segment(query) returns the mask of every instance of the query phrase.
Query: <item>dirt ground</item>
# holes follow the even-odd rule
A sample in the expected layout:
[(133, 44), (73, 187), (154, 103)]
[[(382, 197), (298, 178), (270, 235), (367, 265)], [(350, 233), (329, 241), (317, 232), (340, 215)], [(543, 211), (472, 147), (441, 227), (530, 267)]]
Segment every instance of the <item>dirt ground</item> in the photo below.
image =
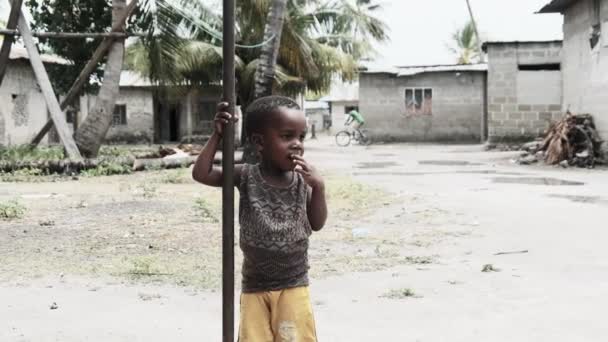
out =
[[(331, 217), (325, 229), (313, 235), (311, 243), (311, 287), (320, 341), (540, 341), (604, 341), (608, 328), (600, 319), (608, 304), (608, 251), (605, 246), (608, 217), (608, 179), (606, 170), (575, 170), (541, 166), (527, 167), (512, 165), (513, 152), (485, 152), (479, 145), (384, 145), (336, 147), (330, 137), (308, 142), (307, 156), (327, 177)], [(219, 191), (196, 185), (189, 177), (189, 169), (41, 182), (0, 182), (0, 201), (16, 200), (27, 208), (24, 217), (0, 223), (0, 341), (221, 341), (221, 327)]]

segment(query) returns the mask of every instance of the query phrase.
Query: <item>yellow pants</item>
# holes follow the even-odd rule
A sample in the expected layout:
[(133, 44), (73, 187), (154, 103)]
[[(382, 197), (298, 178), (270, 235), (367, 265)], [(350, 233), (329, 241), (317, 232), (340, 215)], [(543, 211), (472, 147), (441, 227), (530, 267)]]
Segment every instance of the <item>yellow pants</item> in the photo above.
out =
[(317, 342), (315, 326), (308, 287), (297, 287), (276, 291), (249, 293), (242, 293), (240, 301), (240, 319), (239, 342)]

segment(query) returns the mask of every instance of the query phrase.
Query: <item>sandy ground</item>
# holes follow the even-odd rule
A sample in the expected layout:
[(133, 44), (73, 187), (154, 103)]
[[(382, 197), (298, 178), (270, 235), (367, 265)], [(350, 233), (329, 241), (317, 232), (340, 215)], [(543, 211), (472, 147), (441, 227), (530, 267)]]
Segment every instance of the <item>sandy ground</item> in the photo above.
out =
[[(481, 146), (389, 145), (335, 147), (330, 138), (310, 142), (308, 157), (328, 174), (350, 176), (363, 183), (385, 190), (366, 197), (373, 211), (339, 211), (324, 231), (313, 237), (311, 251), (312, 292), (320, 341), (605, 341), (608, 330), (602, 319), (608, 306), (608, 251), (605, 247), (608, 212), (608, 173), (604, 170), (582, 170), (516, 166), (508, 162), (514, 153), (483, 152)], [(190, 205), (195, 197), (215, 198), (189, 183), (151, 182), (152, 178), (168, 177), (161, 173), (87, 179), (54, 183), (0, 183), (0, 200), (18, 197), (29, 204), (26, 218), (0, 225), (0, 341), (221, 341), (221, 296), (218, 290), (218, 253), (218, 232)], [(54, 221), (50, 227), (40, 223)]]

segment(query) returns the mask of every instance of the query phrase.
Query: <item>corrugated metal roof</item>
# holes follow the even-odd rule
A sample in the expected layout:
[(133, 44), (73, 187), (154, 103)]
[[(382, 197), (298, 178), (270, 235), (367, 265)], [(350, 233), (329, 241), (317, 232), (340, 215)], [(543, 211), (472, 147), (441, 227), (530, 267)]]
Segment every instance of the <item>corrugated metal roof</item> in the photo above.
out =
[(494, 41), (487, 41), (482, 44), (482, 49), (485, 53), (488, 45), (502, 45), (521, 44), (519, 45), (528, 44), (540, 44), (538, 43), (551, 44), (558, 43), (562, 44), (564, 40), (560, 40), (556, 39), (554, 40), (516, 40)]
[[(9, 58), (10, 60), (24, 59), (29, 60), (29, 56), (25, 47), (13, 44), (10, 51)], [(50, 54), (41, 54), (41, 59), (43, 63), (56, 64), (66, 65), (71, 63), (69, 61), (59, 56)]]
[(383, 73), (388, 73), (399, 77), (402, 76), (411, 76), (424, 73), (443, 72), (478, 72), (487, 71), (488, 67), (484, 62), (479, 64), (444, 65), (415, 66), (386, 67), (374, 68), (372, 67), (366, 70), (360, 72), (370, 74)]
[(539, 10), (537, 13), (563, 13), (563, 11), (573, 4), (579, 0), (552, 0), (552, 1)]

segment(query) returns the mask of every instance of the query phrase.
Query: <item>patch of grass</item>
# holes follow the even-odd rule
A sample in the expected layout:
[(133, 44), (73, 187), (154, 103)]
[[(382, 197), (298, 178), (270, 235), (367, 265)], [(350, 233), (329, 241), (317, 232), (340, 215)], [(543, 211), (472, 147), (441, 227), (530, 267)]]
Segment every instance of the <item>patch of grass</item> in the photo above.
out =
[(124, 146), (102, 146), (98, 154), (99, 157), (129, 157), (133, 155), (133, 154), (128, 147)]
[(26, 182), (43, 181), (39, 178), (44, 175), (43, 171), (39, 169), (35, 168), (24, 168), (26, 169), (21, 169), (10, 172), (0, 172), (0, 181), (5, 182)]
[(156, 186), (149, 184), (145, 184), (145, 183), (141, 185), (142, 191), (142, 195), (144, 198), (145, 199), (149, 199), (153, 198), (157, 196), (157, 192), (158, 188)]
[(342, 217), (355, 213), (359, 215), (363, 214), (369, 210), (379, 206), (383, 201), (390, 200), (392, 195), (378, 188), (356, 181), (349, 177), (344, 177), (328, 176), (326, 180), (327, 197), (333, 211)]
[(103, 161), (95, 168), (81, 171), (81, 175), (85, 177), (92, 177), (105, 176), (127, 174), (132, 174), (132, 169), (130, 166), (111, 161)]
[(141, 256), (131, 260), (131, 266), (127, 273), (134, 276), (149, 276), (158, 275), (159, 273), (157, 269), (154, 264), (156, 260), (152, 257), (148, 256)]
[(395, 299), (416, 298), (421, 298), (421, 296), (416, 294), (412, 289), (408, 288), (403, 288), (399, 289), (393, 289), (386, 293), (380, 296), (382, 298)]
[(406, 263), (411, 264), (430, 264), (434, 263), (434, 258), (429, 256), (406, 256), (405, 259)]
[(0, 147), (0, 160), (11, 162), (19, 161), (42, 160), (55, 160), (64, 159), (64, 155), (62, 147), (57, 146), (45, 147), (37, 147), (32, 149), (29, 145), (16, 145), (18, 146)]
[(191, 178), (187, 174), (186, 169), (178, 169), (174, 170), (166, 170), (161, 173), (161, 177), (157, 180), (161, 183), (168, 184), (182, 184), (191, 182)]
[(194, 208), (197, 213), (203, 218), (203, 221), (211, 223), (218, 223), (219, 221), (218, 208), (212, 204), (204, 197), (200, 197), (195, 200)]
[(20, 203), (16, 200), (5, 202), (0, 202), (0, 220), (10, 220), (22, 218), (26, 212), (26, 208)]

